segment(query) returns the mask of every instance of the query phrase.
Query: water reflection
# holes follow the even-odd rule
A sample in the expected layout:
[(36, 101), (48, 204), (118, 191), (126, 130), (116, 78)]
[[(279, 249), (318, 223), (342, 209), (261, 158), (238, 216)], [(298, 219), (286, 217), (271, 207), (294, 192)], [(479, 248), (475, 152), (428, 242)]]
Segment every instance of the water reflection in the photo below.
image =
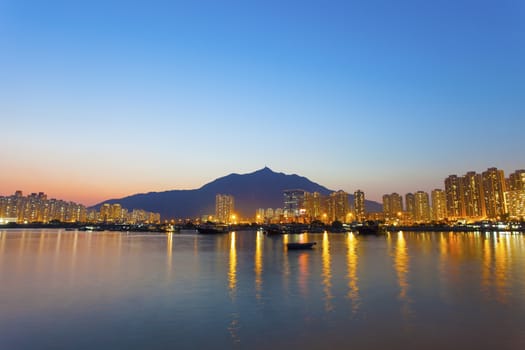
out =
[(306, 297), (308, 293), (308, 289), (309, 267), (309, 259), (310, 255), (306, 252), (300, 252), (298, 258), (298, 268), (299, 272), (298, 277), (298, 283), (300, 294), (304, 297)]
[(256, 245), (254, 262), (255, 282), (255, 287), (256, 299), (261, 300), (262, 282), (263, 260), (263, 234), (260, 230), (256, 234)]
[(333, 297), (331, 290), (332, 286), (331, 278), (332, 280), (331, 268), (330, 245), (327, 232), (323, 233), (322, 248), (322, 283), (324, 287), (325, 301), (325, 311), (329, 312), (333, 310), (333, 306), (331, 301)]
[(0, 232), (0, 254), (2, 254), (3, 256), (5, 249), (5, 244), (7, 232)]
[(110, 330), (117, 349), (147, 349), (153, 338), (177, 348), (231, 348), (235, 346), (260, 349), (320, 348), (317, 338), (328, 348), (422, 348), (426, 345), (438, 349), (453, 344), (467, 349), (474, 338), (478, 349), (519, 349), (525, 338), (521, 331), (525, 326), (525, 236), (488, 233), (394, 233), (384, 237), (362, 237), (351, 234), (310, 233), (308, 239), (320, 245), (311, 251), (288, 251), (282, 246), (289, 240), (303, 239), (304, 235), (287, 235), (270, 238), (254, 232), (240, 232), (218, 235), (95, 232), (91, 233), (53, 230), (0, 230), (0, 300), (5, 300), (0, 317), (0, 344), (15, 344), (11, 348), (33, 348), (58, 341), (60, 348), (102, 349)]
[[(285, 292), (286, 290), (286, 295), (288, 295), (289, 289), (290, 271), (290, 268), (288, 252), (286, 251), (283, 255), (283, 285)], [(284, 234), (286, 235), (283, 235), (283, 246), (285, 247), (289, 240), (288, 234)]]
[(230, 244), (229, 263), (228, 282), (229, 294), (232, 299), (235, 299), (236, 295), (237, 279), (237, 263), (236, 240), (236, 233), (231, 231), (230, 236)]
[(482, 290), (486, 298), (495, 300), (503, 304), (507, 304), (510, 293), (511, 264), (512, 254), (510, 242), (511, 236), (503, 234), (493, 233), (494, 234), (487, 233), (484, 240), (483, 247), (483, 258), (481, 278), (481, 284)]
[(352, 311), (355, 315), (359, 308), (359, 291), (357, 270), (358, 264), (358, 257), (357, 253), (358, 247), (358, 241), (352, 232), (347, 235), (347, 272), (348, 285), (349, 291), (348, 289), (347, 297), (351, 300), (352, 306)]
[(402, 308), (401, 308), (403, 317), (406, 321), (411, 315), (411, 309), (410, 307), (411, 301), (408, 294), (409, 286), (408, 280), (409, 266), (409, 258), (406, 243), (403, 232), (398, 232), (396, 242), (394, 260), (394, 266), (396, 273), (399, 288), (399, 292), (398, 297), (402, 304)]
[[(230, 246), (229, 263), (228, 282), (229, 294), (234, 307), (235, 307), (236, 298), (237, 294), (237, 261), (236, 238), (236, 233), (231, 231), (230, 236)], [(240, 324), (240, 315), (238, 311), (233, 311), (230, 316), (232, 317), (228, 326), (228, 331), (234, 344), (240, 342), (239, 332)]]
[(167, 240), (166, 249), (166, 267), (167, 277), (168, 281), (171, 280), (172, 275), (173, 261), (172, 263), (173, 243), (173, 233), (169, 231), (166, 235)]

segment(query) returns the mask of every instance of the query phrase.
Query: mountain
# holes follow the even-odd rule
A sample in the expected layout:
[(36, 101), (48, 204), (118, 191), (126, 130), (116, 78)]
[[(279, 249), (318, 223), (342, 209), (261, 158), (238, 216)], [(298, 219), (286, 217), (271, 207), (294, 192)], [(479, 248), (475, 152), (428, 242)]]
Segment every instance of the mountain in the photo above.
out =
[[(213, 214), (215, 210), (215, 194), (229, 194), (234, 196), (235, 202), (235, 210), (243, 217), (253, 217), (257, 208), (276, 208), (283, 207), (283, 190), (290, 189), (300, 189), (310, 192), (318, 192), (326, 196), (333, 191), (328, 189), (301, 176), (274, 172), (266, 167), (257, 171), (246, 174), (238, 174), (234, 173), (217, 179), (197, 189), (191, 190), (173, 190), (161, 192), (153, 192), (142, 194), (137, 194), (118, 199), (111, 199), (98, 204), (93, 208), (98, 208), (104, 203), (120, 203), (123, 208), (132, 209), (137, 208), (160, 213), (163, 219), (172, 218), (187, 218), (198, 217), (205, 214)], [(368, 211), (381, 211), (381, 204), (371, 201), (366, 201), (365, 206)], [(349, 201), (353, 202), (353, 195), (349, 195)]]

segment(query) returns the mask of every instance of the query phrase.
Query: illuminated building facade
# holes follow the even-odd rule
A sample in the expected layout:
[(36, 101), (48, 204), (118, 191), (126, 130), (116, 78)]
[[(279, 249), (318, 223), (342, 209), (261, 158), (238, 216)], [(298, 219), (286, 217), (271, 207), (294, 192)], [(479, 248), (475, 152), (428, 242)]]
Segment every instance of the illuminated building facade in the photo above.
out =
[(421, 191), (417, 191), (414, 196), (415, 196), (415, 214), (414, 221), (422, 223), (430, 221), (430, 213), (429, 196), (427, 192)]
[(432, 220), (439, 221), (444, 221), (447, 217), (446, 195), (444, 191), (440, 189), (434, 189), (431, 193), (432, 208), (431, 215)]
[(306, 211), (306, 215), (307, 215), (310, 221), (318, 220), (322, 220), (323, 215), (326, 211), (325, 204), (325, 200), (323, 196), (318, 192), (308, 193), (310, 192), (305, 192), (304, 197), (304, 207)]
[(479, 219), (485, 217), (486, 215), (483, 187), (482, 177), (481, 174), (477, 174), (474, 172), (469, 172), (464, 175), (462, 179), (463, 183), (463, 196), (465, 209), (465, 213), (466, 217)]
[(22, 191), (17, 191), (14, 195), (4, 197), (0, 195), (0, 218), (9, 218), (9, 222), (26, 223), (48, 223), (53, 221), (64, 222), (86, 222), (86, 210), (85, 206), (76, 203), (53, 199), (48, 199), (46, 195), (42, 192), (38, 193), (32, 193), (27, 196), (23, 196)]
[(489, 168), (488, 170), (482, 173), (482, 179), (486, 211), (487, 217), (492, 219), (499, 218), (505, 214), (505, 204), (504, 193), (506, 189), (506, 183), (503, 170), (499, 170), (496, 168)]
[(447, 215), (449, 219), (456, 219), (465, 217), (464, 193), (463, 186), (463, 182), (462, 178), (455, 175), (449, 175), (445, 180), (445, 190), (447, 206)]
[(234, 198), (232, 195), (224, 194), (216, 194), (216, 207), (215, 216), (217, 221), (223, 223), (229, 223), (232, 221), (234, 213)]
[(359, 190), (358, 190), (354, 192), (354, 205), (355, 219), (358, 221), (363, 221), (366, 219), (365, 200), (365, 195), (363, 191)]
[(513, 173), (509, 175), (508, 187), (509, 191), (524, 190), (525, 190), (525, 170), (521, 169), (522, 170), (517, 170)]
[(405, 196), (406, 210), (408, 223), (415, 219), (415, 197), (413, 193), (407, 193)]
[(525, 218), (525, 189), (520, 190), (514, 190), (505, 192), (505, 197), (506, 211), (511, 219), (524, 220)]
[(304, 205), (305, 191), (300, 189), (291, 189), (283, 191), (284, 199), (284, 215), (288, 220), (295, 221), (301, 216), (302, 210), (304, 210)]
[(402, 197), (397, 193), (393, 193), (391, 194), (387, 194), (383, 195), (383, 211), (386, 222), (400, 219), (402, 217), (403, 209), (403, 201)]
[(348, 200), (348, 195), (345, 191), (339, 190), (341, 191), (334, 192), (329, 195), (328, 202), (328, 218), (331, 222), (335, 221), (346, 222), (347, 218), (347, 215), (350, 211)]

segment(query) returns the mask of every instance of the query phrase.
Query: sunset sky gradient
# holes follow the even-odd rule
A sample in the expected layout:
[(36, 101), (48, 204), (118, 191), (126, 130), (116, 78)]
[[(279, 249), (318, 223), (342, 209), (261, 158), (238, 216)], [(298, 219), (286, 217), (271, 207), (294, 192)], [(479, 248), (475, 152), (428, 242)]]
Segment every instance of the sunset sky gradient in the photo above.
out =
[(0, 195), (9, 195), (19, 188), (26, 193), (44, 191), (51, 196), (88, 204), (141, 192), (197, 188), (218, 177), (233, 173), (248, 173), (269, 165), (274, 171), (299, 174), (332, 189), (364, 190), (368, 199), (380, 200), (382, 193), (440, 189), (446, 176), (496, 166), (508, 172), (525, 167), (525, 2), (516, 0), (485, 1), (481, 0), (407, 1), (374, 0), (360, 1), (30, 1), (3, 0), (0, 4), (0, 110), (2, 126), (0, 169)]

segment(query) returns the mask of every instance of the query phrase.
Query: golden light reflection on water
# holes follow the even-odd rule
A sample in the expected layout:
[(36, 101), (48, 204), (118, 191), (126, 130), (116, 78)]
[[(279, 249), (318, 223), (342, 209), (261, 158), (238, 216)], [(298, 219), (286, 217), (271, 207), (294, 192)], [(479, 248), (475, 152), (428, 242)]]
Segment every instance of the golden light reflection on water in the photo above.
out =
[[(287, 250), (284, 251), (283, 262), (283, 284), (284, 288), (288, 295), (289, 288), (290, 268), (289, 259), (289, 255)], [(289, 239), (288, 234), (284, 234), (286, 235), (283, 235), (283, 247), (286, 247), (286, 245), (289, 241)]]
[(352, 306), (352, 312), (355, 313), (359, 310), (359, 291), (357, 270), (358, 266), (358, 256), (357, 252), (359, 243), (352, 232), (347, 235), (347, 269), (348, 289), (347, 297), (351, 300)]
[(299, 270), (298, 279), (299, 290), (302, 296), (307, 296), (308, 292), (309, 265), (309, 254), (306, 252), (301, 252), (298, 258), (298, 268)]
[[(236, 239), (236, 233), (234, 232), (229, 233), (230, 243), (229, 264), (228, 281), (229, 294), (233, 303), (235, 303), (237, 294), (237, 262)], [(240, 343), (239, 328), (240, 330), (240, 316), (239, 312), (232, 312), (231, 317), (230, 323), (228, 326), (228, 331), (232, 339), (233, 343)]]
[(236, 295), (237, 279), (237, 263), (236, 240), (236, 233), (231, 231), (230, 236), (230, 245), (229, 262), (228, 283), (229, 293), (231, 298), (234, 299)]
[(327, 231), (323, 234), (322, 245), (322, 283), (324, 287), (325, 301), (325, 311), (329, 312), (333, 310), (332, 300), (333, 296), (331, 291), (332, 285), (331, 278), (332, 280), (331, 267), (330, 244)]
[(5, 244), (7, 232), (0, 232), (0, 254), (2, 254), (3, 256), (5, 249)]
[(506, 304), (510, 295), (509, 283), (510, 267), (510, 249), (509, 251), (510, 236), (503, 234), (494, 234), (493, 242), (494, 246), (494, 265), (493, 269), (494, 273), (493, 279), (496, 292), (496, 300), (502, 303)]
[(403, 232), (398, 232), (396, 242), (394, 260), (394, 268), (396, 272), (399, 290), (398, 298), (402, 303), (402, 314), (405, 320), (409, 318), (412, 312), (410, 306), (411, 301), (409, 297), (408, 292), (410, 287), (408, 282), (409, 264), (409, 258), (406, 243)]
[(263, 263), (263, 233), (259, 230), (256, 235), (256, 243), (254, 267), (255, 277), (255, 287), (256, 299), (261, 300), (262, 285), (263, 279), (262, 281)]
[(486, 298), (495, 300), (503, 304), (507, 303), (510, 296), (510, 288), (511, 270), (510, 266), (512, 247), (510, 243), (511, 236), (502, 234), (492, 233), (486, 233), (483, 245), (483, 260), (481, 276), (481, 284), (483, 292)]
[(166, 268), (167, 276), (168, 280), (171, 280), (172, 275), (172, 271), (173, 265), (172, 267), (173, 261), (173, 256), (172, 258), (173, 252), (173, 233), (171, 232), (167, 232), (169, 233), (166, 233), (167, 238), (166, 251)]

